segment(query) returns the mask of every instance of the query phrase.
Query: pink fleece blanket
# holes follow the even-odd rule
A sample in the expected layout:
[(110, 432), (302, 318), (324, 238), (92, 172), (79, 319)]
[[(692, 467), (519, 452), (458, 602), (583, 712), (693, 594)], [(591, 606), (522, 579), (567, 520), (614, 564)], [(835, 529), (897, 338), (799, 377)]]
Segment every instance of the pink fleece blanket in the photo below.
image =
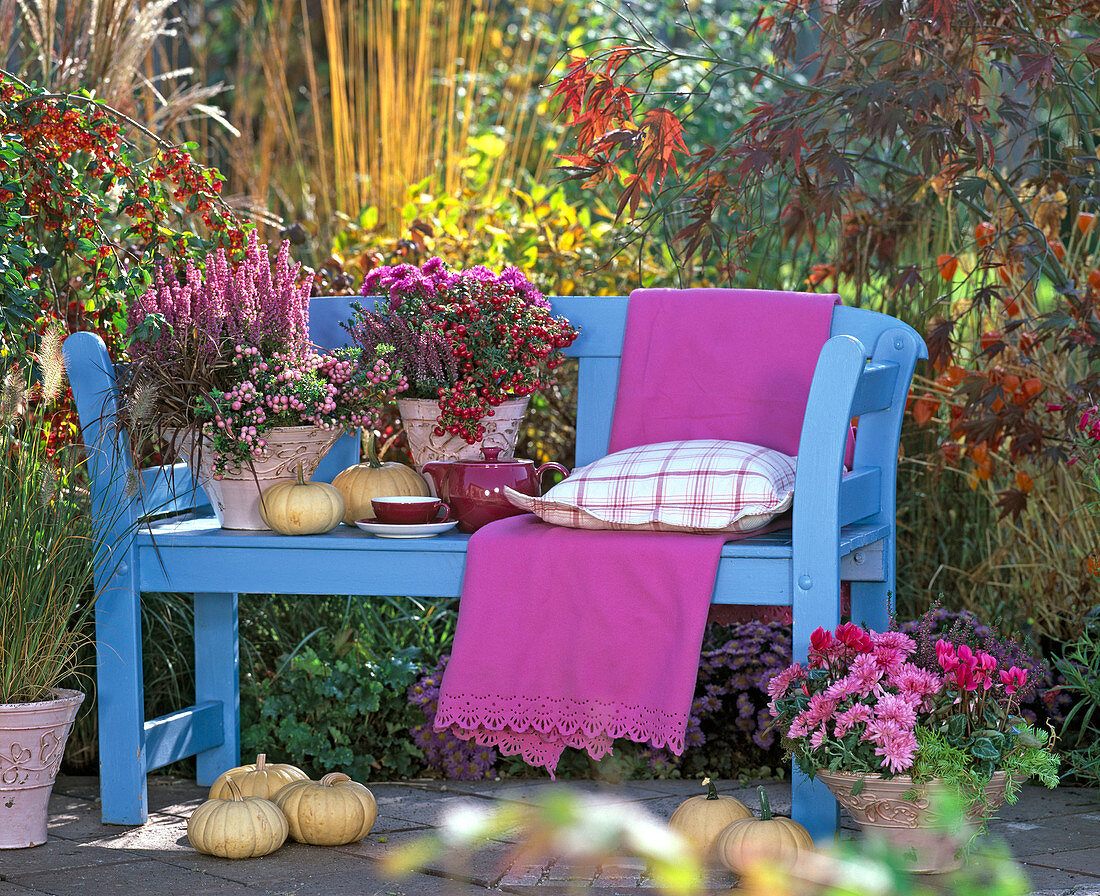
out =
[[(453, 652), (443, 678), (435, 725), (553, 771), (566, 745), (584, 749), (596, 760), (609, 752), (614, 738), (621, 737), (682, 753), (703, 633), (722, 547), (731, 536), (582, 531), (549, 526), (528, 515), (490, 524), (471, 537)], [(718, 438), (751, 442), (796, 455), (806, 400), (817, 356), (828, 335), (835, 296), (741, 290), (648, 290), (631, 294), (610, 450), (676, 439)]]

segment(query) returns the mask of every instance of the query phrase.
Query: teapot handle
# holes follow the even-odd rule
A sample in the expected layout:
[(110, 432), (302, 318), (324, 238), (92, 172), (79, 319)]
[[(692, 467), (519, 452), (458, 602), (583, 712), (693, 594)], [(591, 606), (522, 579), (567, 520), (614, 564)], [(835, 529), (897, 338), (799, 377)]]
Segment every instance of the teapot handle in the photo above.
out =
[(542, 481), (544, 473), (549, 470), (553, 470), (561, 473), (563, 478), (567, 478), (571, 472), (567, 468), (560, 464), (555, 462), (549, 462), (537, 468), (535, 472), (536, 480), (539, 484), (540, 494), (542, 489)]

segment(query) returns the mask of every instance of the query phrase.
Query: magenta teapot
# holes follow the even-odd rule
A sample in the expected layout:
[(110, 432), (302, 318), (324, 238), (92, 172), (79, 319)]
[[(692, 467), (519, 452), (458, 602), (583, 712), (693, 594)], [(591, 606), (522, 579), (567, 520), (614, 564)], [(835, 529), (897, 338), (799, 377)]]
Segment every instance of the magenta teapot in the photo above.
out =
[(567, 477), (569, 472), (564, 466), (551, 462), (536, 468), (531, 460), (499, 459), (500, 448), (486, 446), (481, 449), (484, 459), (448, 462), (429, 462), (423, 466), (423, 472), (432, 478), (439, 498), (448, 504), (459, 521), (459, 530), (470, 534), (490, 522), (526, 512), (509, 503), (504, 493), (505, 486), (534, 497), (540, 496), (542, 476), (547, 470), (555, 470)]

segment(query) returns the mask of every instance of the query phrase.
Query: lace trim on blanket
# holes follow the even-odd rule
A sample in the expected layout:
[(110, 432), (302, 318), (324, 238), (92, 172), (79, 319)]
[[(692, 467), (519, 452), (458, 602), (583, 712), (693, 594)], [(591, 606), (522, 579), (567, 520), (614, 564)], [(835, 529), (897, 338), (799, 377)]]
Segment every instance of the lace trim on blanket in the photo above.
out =
[(613, 739), (623, 737), (658, 748), (666, 747), (678, 755), (683, 752), (687, 713), (670, 713), (642, 706), (585, 699), (459, 694), (441, 695), (434, 725), (436, 730), (451, 728), (457, 736), (499, 749), (503, 755), (521, 755), (528, 764), (546, 767), (553, 776), (559, 758), (566, 745), (585, 750), (596, 761), (611, 752)]

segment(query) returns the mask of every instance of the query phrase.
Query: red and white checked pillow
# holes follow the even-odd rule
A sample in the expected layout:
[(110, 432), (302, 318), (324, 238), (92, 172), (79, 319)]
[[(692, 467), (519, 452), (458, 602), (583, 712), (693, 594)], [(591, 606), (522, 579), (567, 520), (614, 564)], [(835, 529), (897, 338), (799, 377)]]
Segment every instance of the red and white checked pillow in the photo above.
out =
[(641, 446), (617, 452), (575, 471), (540, 498), (505, 489), (511, 504), (533, 513), (548, 523), (575, 528), (706, 533), (745, 533), (761, 527), (792, 505), (796, 459), (776, 451), (746, 443), (717, 440), (693, 440)]

